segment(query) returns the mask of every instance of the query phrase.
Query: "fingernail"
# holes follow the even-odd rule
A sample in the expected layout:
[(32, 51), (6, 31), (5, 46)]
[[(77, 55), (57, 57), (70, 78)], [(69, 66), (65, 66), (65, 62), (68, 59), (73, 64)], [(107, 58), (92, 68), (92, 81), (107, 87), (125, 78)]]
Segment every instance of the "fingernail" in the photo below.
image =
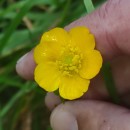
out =
[(27, 52), (26, 54), (21, 57), (17, 62), (17, 64), (21, 63), (23, 60), (24, 62), (24, 60), (28, 54)]

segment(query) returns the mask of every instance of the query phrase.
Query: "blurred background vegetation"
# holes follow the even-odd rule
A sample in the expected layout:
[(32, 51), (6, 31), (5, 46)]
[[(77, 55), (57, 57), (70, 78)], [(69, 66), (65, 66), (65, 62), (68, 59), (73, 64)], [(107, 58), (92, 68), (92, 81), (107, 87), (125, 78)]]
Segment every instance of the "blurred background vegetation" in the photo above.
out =
[[(87, 14), (86, 7), (87, 5), (88, 9), (91, 0), (32, 0), (0, 0), (0, 130), (51, 130), (49, 123), (49, 117), (50, 113), (47, 109), (44, 104), (44, 100), (45, 94), (44, 90), (39, 87), (32, 81), (26, 81), (22, 79), (16, 74), (15, 67), (17, 60), (24, 54), (30, 50), (38, 43), (43, 32), (56, 26), (63, 27), (71, 22), (84, 15)], [(105, 0), (93, 0), (94, 7), (100, 6)]]

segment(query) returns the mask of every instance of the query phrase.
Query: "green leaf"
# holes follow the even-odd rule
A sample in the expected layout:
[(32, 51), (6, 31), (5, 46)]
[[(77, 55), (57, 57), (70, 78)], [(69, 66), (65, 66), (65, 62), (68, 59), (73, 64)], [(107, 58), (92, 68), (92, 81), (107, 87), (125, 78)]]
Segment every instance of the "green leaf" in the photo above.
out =
[(22, 5), (23, 7), (26, 1), (21, 1), (10, 5), (8, 8), (4, 9), (5, 8), (1, 9), (0, 10), (0, 18), (2, 19), (3, 18), (7, 18), (12, 17), (12, 12), (13, 14), (13, 18), (15, 14), (16, 15), (17, 12), (13, 10), (16, 10), (22, 7)]

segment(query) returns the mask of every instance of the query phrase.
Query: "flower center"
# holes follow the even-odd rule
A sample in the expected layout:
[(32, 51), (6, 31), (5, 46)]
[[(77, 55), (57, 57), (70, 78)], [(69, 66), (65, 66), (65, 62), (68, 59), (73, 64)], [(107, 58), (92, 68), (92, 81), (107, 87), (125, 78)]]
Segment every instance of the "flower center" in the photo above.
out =
[(67, 75), (71, 76), (76, 73), (78, 73), (80, 68), (81, 68), (82, 56), (82, 55), (79, 50), (79, 49), (75, 47), (71, 47), (69, 44), (67, 47), (63, 47), (63, 49), (61, 51), (61, 56), (60, 60), (57, 60), (58, 69), (64, 74), (62, 75)]

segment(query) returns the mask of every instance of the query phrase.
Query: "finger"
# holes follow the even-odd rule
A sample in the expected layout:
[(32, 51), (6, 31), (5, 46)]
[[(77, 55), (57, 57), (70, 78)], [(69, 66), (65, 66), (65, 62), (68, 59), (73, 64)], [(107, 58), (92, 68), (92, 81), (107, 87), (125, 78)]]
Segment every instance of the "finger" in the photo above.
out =
[(56, 94), (49, 92), (51, 93), (47, 93), (45, 98), (45, 102), (46, 106), (50, 109), (48, 110), (53, 110), (55, 107), (61, 103), (61, 98), (60, 100), (59, 96), (55, 95)]
[(122, 107), (111, 104), (105, 103), (106, 102), (92, 101), (73, 101), (71, 102), (67, 102), (64, 104), (58, 106), (53, 112), (51, 116), (51, 125), (53, 129), (54, 130), (109, 130), (129, 130), (130, 128), (129, 122), (130, 120), (130, 112), (129, 110)]
[(36, 65), (34, 61), (33, 55), (33, 51), (31, 51), (29, 52), (22, 57), (18, 60), (16, 66), (16, 70), (19, 75), (25, 79), (29, 80), (33, 80), (34, 76), (34, 70)]

